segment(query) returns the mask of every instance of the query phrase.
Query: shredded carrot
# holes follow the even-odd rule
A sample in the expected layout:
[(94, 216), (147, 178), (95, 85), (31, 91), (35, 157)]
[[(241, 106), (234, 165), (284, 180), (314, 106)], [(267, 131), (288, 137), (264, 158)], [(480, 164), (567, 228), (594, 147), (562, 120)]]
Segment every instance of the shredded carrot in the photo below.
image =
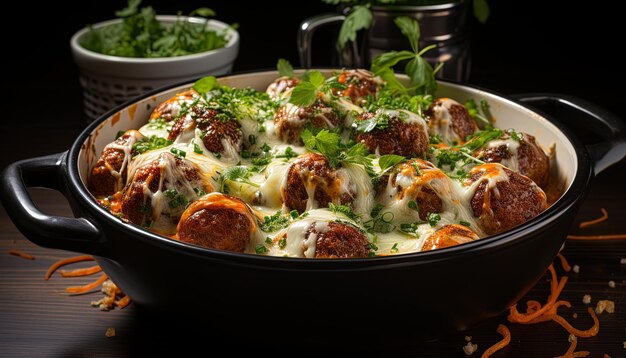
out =
[(556, 315), (551, 319), (558, 323), (562, 326), (569, 332), (574, 335), (578, 337), (592, 337), (597, 335), (599, 331), (599, 321), (595, 312), (591, 307), (588, 307), (588, 311), (594, 321), (594, 325), (590, 328), (586, 330), (580, 330), (575, 328), (561, 316)]
[(62, 277), (79, 277), (86, 276), (101, 272), (102, 270), (100, 266), (99, 265), (95, 265), (87, 268), (82, 268), (69, 271), (61, 270), (60, 272)]
[(613, 240), (626, 239), (626, 234), (617, 234), (615, 235), (567, 235), (567, 239), (574, 240)]
[(115, 301), (115, 304), (121, 309), (122, 309), (129, 305), (131, 301), (129, 296), (127, 295), (126, 295), (119, 300)]
[(106, 274), (103, 274), (99, 279), (89, 284), (82, 286), (74, 286), (66, 288), (66, 292), (74, 294), (80, 294), (88, 292), (100, 286), (108, 278)]
[(579, 228), (584, 228), (595, 225), (602, 222), (607, 220), (608, 218), (608, 213), (606, 209), (602, 208), (601, 207), (602, 216), (596, 219), (583, 222), (579, 223)]
[(48, 270), (45, 275), (45, 280), (48, 280), (53, 274), (56, 270), (63, 266), (74, 263), (78, 262), (87, 261), (93, 261), (95, 260), (92, 256), (86, 255), (82, 256), (80, 256), (72, 257), (60, 260), (54, 263)]
[(503, 336), (503, 339), (490, 347), (482, 354), (481, 358), (487, 358), (497, 351), (505, 347), (509, 344), (511, 339), (511, 335), (509, 330), (505, 325), (499, 324), (496, 331)]
[(510, 313), (508, 319), (510, 322), (515, 323), (529, 324), (534, 319), (546, 313), (556, 302), (560, 293), (564, 287), (568, 277), (563, 276), (559, 282), (556, 273), (552, 264), (548, 268), (552, 276), (551, 287), (551, 293), (545, 305), (539, 308), (534, 307), (532, 312), (526, 312), (524, 315), (517, 310), (517, 305), (513, 305), (510, 309)]
[(586, 357), (591, 353), (588, 351), (583, 351), (575, 352), (575, 351), (577, 344), (578, 339), (573, 339), (569, 348), (564, 355), (556, 357), (554, 358), (569, 358), (582, 357)]
[(34, 256), (24, 252), (17, 250), (10, 250), (8, 253), (11, 255), (31, 260), (35, 260), (35, 258)]
[(557, 256), (560, 259), (561, 263), (562, 266), (565, 272), (569, 272), (571, 271), (571, 267), (566, 258), (560, 253), (558, 253)]

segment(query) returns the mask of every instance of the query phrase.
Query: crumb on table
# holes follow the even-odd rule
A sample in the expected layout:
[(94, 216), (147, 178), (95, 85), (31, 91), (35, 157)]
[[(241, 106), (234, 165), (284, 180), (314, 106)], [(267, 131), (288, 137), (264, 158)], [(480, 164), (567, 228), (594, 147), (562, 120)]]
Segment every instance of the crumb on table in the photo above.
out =
[(116, 333), (115, 328), (111, 327), (107, 328), (105, 335), (107, 338), (112, 338), (116, 336)]

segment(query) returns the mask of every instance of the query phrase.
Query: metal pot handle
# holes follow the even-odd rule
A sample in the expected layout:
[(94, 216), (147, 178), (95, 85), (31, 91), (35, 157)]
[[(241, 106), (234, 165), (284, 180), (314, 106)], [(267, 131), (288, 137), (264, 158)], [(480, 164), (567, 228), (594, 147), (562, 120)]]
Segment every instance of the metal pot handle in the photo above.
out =
[(104, 237), (98, 227), (87, 218), (71, 218), (47, 215), (39, 210), (35, 205), (26, 189), (28, 187), (43, 187), (60, 191), (66, 198), (70, 198), (65, 182), (65, 173), (63, 165), (67, 152), (24, 160), (11, 164), (3, 171), (0, 191), (2, 202), (9, 216), (20, 231), (31, 241), (41, 246), (95, 254), (100, 251)]
[(560, 94), (548, 93), (530, 93), (526, 94), (516, 94), (511, 96), (522, 102), (541, 108), (548, 106), (557, 106), (567, 110), (571, 115), (570, 119), (575, 120), (578, 118), (585, 121), (585, 126), (589, 131), (603, 139), (601, 142), (591, 144), (586, 146), (592, 158), (595, 175), (599, 174), (610, 167), (622, 161), (626, 158), (626, 127), (623, 121), (611, 112), (585, 100), (572, 96)]
[[(323, 14), (312, 17), (305, 20), (301, 23), (298, 32), (297, 43), (301, 68), (311, 68), (312, 64), (311, 55), (312, 49), (311, 45), (314, 33), (319, 28), (333, 24), (340, 24), (345, 20), (346, 16), (329, 12), (328, 14)], [(344, 55), (342, 53), (340, 57), (344, 62), (344, 56), (357, 56), (356, 43), (351, 43), (353, 54)], [(361, 60), (357, 58), (353, 60)]]

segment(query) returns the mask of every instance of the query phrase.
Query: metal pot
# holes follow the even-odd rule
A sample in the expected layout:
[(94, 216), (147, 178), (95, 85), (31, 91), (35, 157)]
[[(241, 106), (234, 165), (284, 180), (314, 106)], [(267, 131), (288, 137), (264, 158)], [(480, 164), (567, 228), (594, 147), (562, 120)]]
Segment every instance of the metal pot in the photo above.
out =
[[(395, 50), (410, 50), (409, 42), (394, 23), (395, 18), (401, 16), (408, 16), (417, 20), (420, 25), (420, 49), (432, 44), (438, 46), (422, 56), (434, 66), (442, 61), (444, 65), (438, 73), (439, 78), (465, 82), (469, 78), (470, 62), (470, 39), (468, 19), (468, 10), (469, 2), (461, 0), (456, 2), (434, 5), (400, 5), (372, 6), (371, 10), (374, 18), (372, 25), (366, 32), (359, 44), (350, 41), (339, 53), (339, 66), (350, 67), (369, 68), (373, 59), (379, 54)], [(351, 8), (345, 8), (339, 11), (343, 14), (324, 14), (305, 19), (300, 26), (298, 36), (298, 48), (301, 66), (305, 68), (311, 68), (312, 41), (314, 33), (320, 28), (335, 24), (342, 24)]]
[[(501, 313), (518, 300), (538, 281), (563, 244), (568, 230), (594, 176), (626, 157), (626, 130), (623, 123), (609, 113), (585, 101), (558, 95), (525, 95), (512, 99), (479, 88), (447, 82), (440, 82), (438, 96), (488, 101), (500, 128), (512, 127), (536, 136), (539, 143), (555, 146), (557, 179), (564, 182), (565, 192), (550, 208), (532, 220), (507, 232), (457, 246), (433, 251), (363, 259), (341, 259), (325, 260), (272, 257), (213, 250), (180, 242), (123, 222), (98, 204), (87, 188), (88, 175), (103, 147), (114, 139), (118, 131), (137, 128), (148, 120), (150, 108), (189, 87), (189, 83), (144, 95), (103, 115), (82, 132), (67, 152), (17, 162), (4, 169), (1, 188), (2, 201), (15, 224), (28, 239), (42, 246), (92, 254), (107, 274), (138, 304), (161, 312), (183, 310), (187, 317), (211, 317), (211, 324), (254, 322), (260, 327), (275, 324), (305, 341), (320, 332), (308, 328), (317, 323), (324, 333), (335, 330), (345, 333), (368, 332), (378, 334), (394, 334), (397, 339), (413, 339), (448, 329), (463, 329)], [(597, 144), (583, 145), (562, 122), (534, 110), (528, 105), (542, 102), (569, 108), (582, 116), (588, 128), (603, 139)], [(60, 190), (70, 202), (76, 218), (55, 217), (43, 213), (33, 204), (26, 187), (41, 186)], [(232, 86), (249, 86), (262, 90), (278, 75), (274, 70), (220, 78), (220, 83)]]

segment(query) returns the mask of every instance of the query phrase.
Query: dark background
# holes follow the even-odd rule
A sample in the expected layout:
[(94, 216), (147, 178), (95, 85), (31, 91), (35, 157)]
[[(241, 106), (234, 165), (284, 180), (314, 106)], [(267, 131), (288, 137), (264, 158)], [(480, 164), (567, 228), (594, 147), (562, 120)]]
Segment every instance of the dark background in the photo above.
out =
[[(520, 92), (557, 92), (579, 96), (604, 107), (624, 118), (626, 114), (623, 104), (622, 88), (625, 78), (624, 61), (616, 52), (621, 49), (624, 39), (618, 36), (618, 28), (624, 20), (621, 13), (607, 4), (576, 6), (570, 1), (533, 1), (515, 2), (490, 0), (492, 13), (487, 23), (482, 25), (472, 18), (472, 68), (469, 82), (506, 94)], [(114, 11), (125, 6), (125, 0), (84, 2), (69, 8), (58, 2), (47, 2), (36, 5), (24, 2), (12, 4), (18, 8), (6, 10), (7, 15), (25, 20), (22, 27), (4, 25), (3, 59), (6, 64), (2, 81), (5, 118), (1, 122), (0, 131), (4, 136), (0, 168), (14, 160), (48, 153), (51, 146), (57, 151), (65, 151), (86, 124), (82, 111), (82, 97), (77, 70), (72, 60), (69, 45), (70, 36), (85, 25), (113, 18)], [(187, 13), (201, 5), (216, 9), (217, 18), (228, 23), (239, 22), (241, 39), (240, 53), (235, 65), (235, 71), (274, 68), (277, 58), (284, 57), (297, 66), (296, 31), (301, 21), (315, 14), (334, 11), (334, 7), (315, 0), (289, 2), (281, 1), (192, 1), (154, 0), (143, 4), (153, 6), (158, 14)], [(330, 33), (322, 34), (316, 38), (314, 65), (330, 65), (329, 55), (332, 48)], [(35, 141), (26, 146), (19, 144), (23, 136), (6, 133), (35, 133), (37, 140), (45, 140), (50, 144), (45, 151)]]

